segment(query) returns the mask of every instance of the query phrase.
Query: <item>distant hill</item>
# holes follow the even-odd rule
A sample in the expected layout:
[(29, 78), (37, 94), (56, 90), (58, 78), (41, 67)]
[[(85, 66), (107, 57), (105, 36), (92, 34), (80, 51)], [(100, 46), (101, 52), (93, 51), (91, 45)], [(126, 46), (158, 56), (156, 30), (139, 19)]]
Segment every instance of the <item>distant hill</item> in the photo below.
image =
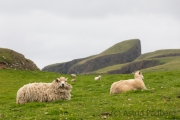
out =
[(99, 54), (91, 56), (86, 58), (78, 59), (73, 60), (68, 62), (55, 64), (49, 65), (43, 68), (42, 70), (44, 71), (48, 71), (62, 73), (66, 74), (69, 73), (83, 74), (92, 72), (106, 67), (118, 64), (123, 64), (125, 63), (134, 61), (135, 59), (141, 55), (141, 44), (139, 39), (133, 39), (129, 40), (126, 40), (122, 42), (116, 44)]
[(40, 70), (34, 63), (34, 62), (29, 59), (27, 59), (24, 57), (25, 56), (15, 51), (8, 49), (4, 48), (0, 48), (0, 68), (11, 68), (15, 69), (28, 70)]
[(123, 64), (118, 64), (111, 66), (106, 67), (102, 69), (96, 70), (98, 71), (93, 71), (92, 73), (100, 74), (111, 73), (109, 74), (131, 73), (137, 70), (146, 71), (150, 72), (151, 71), (161, 71), (174, 70), (178, 70), (180, 67), (180, 49), (167, 49), (165, 50), (158, 50), (154, 52), (146, 53), (141, 55), (135, 60), (131, 62)]

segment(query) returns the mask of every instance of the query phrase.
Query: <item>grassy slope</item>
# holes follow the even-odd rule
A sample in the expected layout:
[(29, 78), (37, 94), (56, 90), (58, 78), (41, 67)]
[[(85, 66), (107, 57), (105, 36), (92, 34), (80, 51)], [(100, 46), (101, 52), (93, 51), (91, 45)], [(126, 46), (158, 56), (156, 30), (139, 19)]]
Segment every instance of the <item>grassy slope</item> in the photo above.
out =
[(126, 63), (124, 64), (119, 64), (106, 67), (93, 72), (91, 73), (98, 74), (105, 74), (109, 71), (115, 70), (120, 68), (130, 63)]
[(122, 53), (130, 49), (138, 40), (139, 39), (132, 39), (130, 40), (126, 40), (122, 42), (120, 42), (114, 45), (101, 53), (100, 54), (89, 57), (86, 59), (81, 61), (76, 65), (82, 64), (88, 61), (89, 60), (102, 56), (107, 55), (113, 54)]
[(145, 59), (156, 56), (161, 55), (175, 53), (180, 53), (180, 49), (166, 49), (164, 50), (158, 50), (156, 51), (143, 54), (136, 59), (136, 60), (140, 60)]
[(163, 72), (144, 72), (143, 74), (145, 78), (144, 82), (149, 90), (145, 91), (133, 91), (121, 94), (115, 95), (109, 95), (109, 89), (112, 83), (121, 79), (126, 79), (133, 78), (133, 74), (121, 75), (103, 75), (102, 80), (98, 81), (94, 81), (93, 79), (95, 75), (77, 75), (77, 81), (73, 83), (68, 82), (73, 85), (72, 95), (73, 95), (70, 101), (59, 101), (48, 103), (39, 103), (35, 102), (22, 105), (16, 105), (15, 102), (16, 93), (19, 88), (25, 84), (33, 82), (51, 82), (54, 78), (62, 76), (69, 77), (70, 79), (70, 75), (62, 75), (55, 73), (41, 72), (33, 71), (20, 71), (10, 70), (6, 70), (0, 70), (0, 111), (0, 119), (16, 120), (50, 120), (66, 120), (75, 120), (73, 119), (82, 120), (101, 120), (103, 115), (101, 114), (106, 114), (107, 120), (128, 120), (137, 119), (141, 120), (170, 119), (180, 119), (180, 110), (178, 105), (180, 104), (180, 76), (179, 71)]
[(135, 46), (133, 45), (139, 41), (138, 39), (132, 39), (130, 40), (126, 40), (122, 42), (116, 44), (106, 50), (99, 54), (102, 55), (115, 54), (124, 52), (128, 50), (133, 46)]
[(144, 71), (148, 72), (157, 71), (165, 71), (178, 70), (180, 67), (180, 57), (167, 57), (163, 58), (159, 58), (158, 60), (163, 63), (164, 63), (164, 64), (153, 67), (148, 68), (141, 70)]
[[(4, 48), (0, 48), (0, 62), (13, 62), (12, 55), (11, 54), (11, 50)], [(3, 57), (3, 55), (6, 59), (5, 61)]]
[[(147, 68), (142, 70), (143, 71), (149, 72), (152, 71), (157, 71), (172, 70), (178, 70), (180, 67), (180, 57), (167, 57), (163, 58), (153, 58), (153, 60), (159, 60), (161, 64), (162, 62), (163, 64), (156, 66)], [(114, 70), (119, 69), (124, 66), (130, 63), (126, 63), (124, 64), (119, 64), (103, 68), (104, 69), (100, 69), (96, 71), (92, 72), (92, 73), (99, 74), (105, 74), (109, 71), (110, 71)]]
[[(180, 57), (172, 57), (156, 58), (150, 58), (152, 57), (160, 55), (175, 53), (180, 53), (180, 49), (169, 49), (165, 50), (157, 50), (157, 51), (144, 54), (143, 54), (136, 59), (135, 61), (139, 61), (148, 59), (159, 60), (161, 64), (162, 63), (164, 64), (157, 66), (144, 69), (142, 70), (145, 71), (154, 71), (158, 70), (156, 71), (162, 70), (160, 71), (169, 70), (175, 70), (179, 68), (180, 66)], [(99, 74), (108, 73), (106, 72), (110, 71), (114, 70), (119, 69), (124, 66), (128, 64), (129, 63), (124, 63), (126, 64), (119, 64), (103, 68), (93, 72), (94, 73)]]

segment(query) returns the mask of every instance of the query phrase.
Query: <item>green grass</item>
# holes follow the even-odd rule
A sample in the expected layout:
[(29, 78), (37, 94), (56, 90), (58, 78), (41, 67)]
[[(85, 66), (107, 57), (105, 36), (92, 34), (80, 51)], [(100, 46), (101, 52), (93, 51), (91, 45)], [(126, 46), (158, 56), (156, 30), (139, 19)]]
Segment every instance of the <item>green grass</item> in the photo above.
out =
[[(108, 120), (161, 120), (168, 119), (166, 120), (176, 119), (180, 119), (180, 110), (179, 106), (180, 102), (180, 70), (173, 71), (147, 72), (143, 73), (145, 79), (144, 81), (148, 90), (144, 91), (131, 91), (124, 93), (116, 95), (110, 95), (109, 90), (112, 83), (121, 79), (128, 79), (133, 78), (133, 74), (111, 74), (102, 76), (102, 80), (98, 81), (94, 81), (94, 77), (97, 75), (77, 75), (77, 82), (70, 82), (70, 75), (66, 74), (64, 75), (56, 73), (33, 71), (24, 71), (7, 69), (5, 70), (0, 70), (0, 119), (5, 120), (102, 120), (102, 116), (106, 116)], [(59, 100), (54, 102), (44, 103), (33, 102), (28, 104), (18, 105), (15, 103), (16, 99), (16, 94), (17, 90), (25, 84), (36, 82), (52, 82), (54, 78), (61, 77), (59, 76), (64, 76), (69, 78), (69, 83), (73, 85), (72, 93), (72, 97), (70, 101), (63, 101)]]
[[(0, 62), (12, 62), (13, 61), (12, 57), (12, 53), (11, 50), (4, 48), (0, 48)], [(5, 59), (3, 57), (4, 55)]]
[(91, 72), (93, 73), (98, 74), (105, 74), (109, 71), (120, 69), (122, 67), (128, 64), (129, 63), (124, 63), (126, 64), (119, 64), (110, 66), (100, 69), (96, 71)]

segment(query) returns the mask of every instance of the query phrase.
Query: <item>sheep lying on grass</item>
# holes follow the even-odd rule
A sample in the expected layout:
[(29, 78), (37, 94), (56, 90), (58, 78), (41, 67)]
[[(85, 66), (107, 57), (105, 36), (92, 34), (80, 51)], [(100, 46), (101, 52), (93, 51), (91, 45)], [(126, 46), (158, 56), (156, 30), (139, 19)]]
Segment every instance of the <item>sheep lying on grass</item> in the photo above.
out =
[(135, 79), (123, 80), (117, 81), (119, 82), (114, 82), (111, 86), (110, 90), (110, 94), (117, 94), (119, 93), (128, 91), (133, 90), (139, 90), (137, 89), (141, 90), (145, 90), (146, 89), (145, 85), (143, 81), (144, 77), (143, 78), (142, 72), (138, 71), (137, 71), (134, 76)]
[(71, 82), (75, 82), (76, 80), (77, 79), (72, 79)]
[(101, 80), (101, 75), (99, 75), (99, 76), (94, 78), (94, 80)]
[(71, 92), (72, 87), (71, 85), (67, 83), (67, 78), (63, 77), (59, 77), (61, 78), (57, 78), (51, 83), (32, 83), (25, 85), (18, 90), (16, 99), (16, 103), (18, 104), (22, 104), (35, 101), (42, 102), (48, 102), (58, 100), (70, 100), (71, 96), (70, 92)]

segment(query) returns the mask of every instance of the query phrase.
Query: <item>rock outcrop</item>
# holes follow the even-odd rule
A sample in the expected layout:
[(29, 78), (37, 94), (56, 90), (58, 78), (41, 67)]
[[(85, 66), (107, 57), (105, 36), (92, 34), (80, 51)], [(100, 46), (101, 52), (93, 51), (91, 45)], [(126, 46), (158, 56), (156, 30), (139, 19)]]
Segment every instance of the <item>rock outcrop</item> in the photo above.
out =
[(82, 60), (83, 59), (75, 59), (77, 60), (68, 61), (70, 62), (60, 63), (54, 64), (47, 66), (42, 69), (42, 71), (47, 71), (51, 72), (64, 73), (64, 74), (68, 73), (68, 70), (74, 65)]
[[(95, 55), (92, 57), (90, 57), (82, 59), (73, 60), (69, 62), (56, 64), (51, 65), (47, 66), (42, 69), (44, 71), (58, 72), (59, 73), (69, 74), (71, 73), (82, 74), (94, 71), (105, 67), (117, 64), (121, 64), (129, 62), (131, 62), (141, 55), (141, 44), (139, 39), (132, 39), (134, 40), (130, 40), (124, 41), (113, 46), (109, 49), (102, 53), (97, 55)], [(129, 47), (124, 47), (124, 46), (128, 46)], [(124, 44), (121, 44), (122, 43)], [(122, 49), (123, 48), (125, 49)]]
[(128, 74), (136, 71), (139, 70), (151, 67), (162, 64), (163, 63), (161, 63), (157, 60), (141, 60), (143, 61), (138, 61), (130, 63), (127, 65), (126, 65), (119, 69), (110, 71), (107, 73), (112, 74)]
[(40, 70), (36, 65), (34, 62), (29, 59), (27, 59), (24, 57), (25, 56), (15, 51), (8, 49), (4, 48), (0, 48), (0, 64), (1, 68), (10, 68), (14, 69), (27, 70)]

